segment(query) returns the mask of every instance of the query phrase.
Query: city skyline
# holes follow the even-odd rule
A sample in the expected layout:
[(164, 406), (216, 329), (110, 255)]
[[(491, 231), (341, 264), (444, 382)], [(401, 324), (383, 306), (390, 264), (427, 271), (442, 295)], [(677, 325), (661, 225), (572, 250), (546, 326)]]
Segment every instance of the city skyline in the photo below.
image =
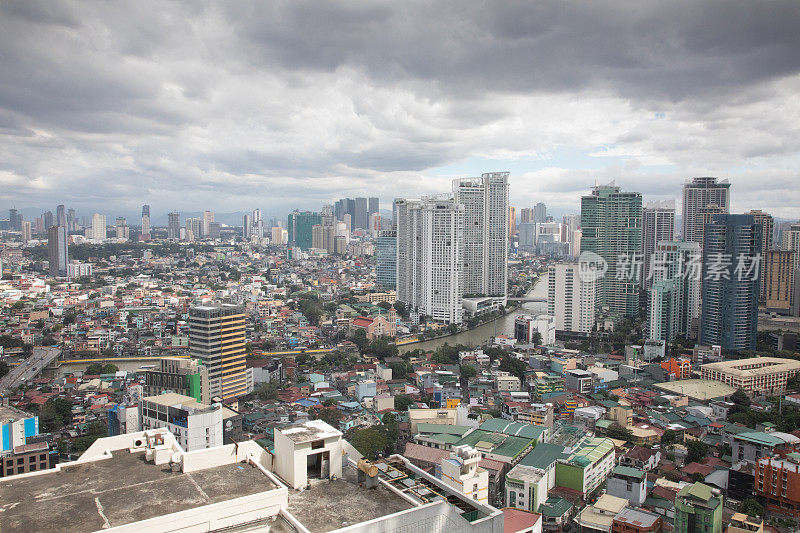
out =
[(207, 6), (176, 2), (156, 10), (140, 4), (99, 11), (80, 4), (4, 4), (0, 9), (0, 46), (7, 51), (0, 63), (7, 83), (0, 89), (0, 148), (6, 156), (0, 178), (2, 207), (26, 208), (62, 203), (83, 212), (101, 205), (130, 218), (143, 202), (158, 212), (182, 211), (196, 204), (222, 213), (257, 208), (280, 214), (287, 208), (310, 209), (339, 197), (355, 197), (367, 188), (387, 206), (395, 197), (420, 196), (444, 189), (452, 179), (475, 176), (490, 168), (516, 176), (511, 205), (543, 203), (555, 214), (576, 210), (581, 193), (594, 184), (614, 180), (625, 190), (638, 190), (651, 201), (669, 200), (687, 177), (711, 175), (729, 179), (741, 193), (730, 212), (746, 212), (745, 198), (777, 218), (795, 218), (799, 145), (795, 129), (800, 66), (800, 46), (793, 36), (800, 14), (797, 3), (779, 2), (754, 12), (746, 2), (715, 2), (673, 10), (657, 3), (582, 6), (553, 4), (536, 7), (481, 5), (458, 11), (447, 6), (331, 3), (313, 9), (303, 1), (265, 6)]

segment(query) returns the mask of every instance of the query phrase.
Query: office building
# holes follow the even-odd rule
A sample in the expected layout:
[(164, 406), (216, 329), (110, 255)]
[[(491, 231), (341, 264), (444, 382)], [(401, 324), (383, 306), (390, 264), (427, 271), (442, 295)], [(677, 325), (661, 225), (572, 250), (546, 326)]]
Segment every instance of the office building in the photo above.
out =
[(592, 332), (595, 322), (597, 281), (587, 276), (581, 277), (579, 263), (557, 263), (549, 266), (548, 287), (548, 315), (554, 317), (555, 330), (588, 333)]
[(723, 501), (720, 491), (702, 483), (697, 482), (681, 489), (675, 499), (675, 515), (673, 532), (678, 533), (723, 533)]
[(543, 223), (547, 222), (547, 211), (545, 203), (537, 203), (533, 209), (533, 217), (532, 222), (539, 224), (539, 223)]
[(576, 258), (580, 255), (580, 216), (577, 214), (565, 214), (562, 219), (562, 242), (568, 243), (568, 253), (571, 257)]
[(418, 200), (395, 200), (397, 219), (397, 300), (403, 302), (409, 308), (438, 321), (449, 323), (461, 323), (463, 317), (462, 300), (464, 292), (463, 244), (464, 206), (450, 199), (439, 199), (431, 197)]
[(30, 443), (29, 440), (39, 435), (39, 417), (9, 406), (0, 406), (0, 433), (2, 437), (0, 452), (4, 455), (13, 452), (14, 448)]
[(9, 210), (9, 229), (13, 231), (21, 231), (23, 218), (17, 209), (13, 208)]
[(314, 225), (312, 228), (312, 244), (311, 248), (328, 251), (327, 252), (332, 255), (335, 251), (335, 243), (336, 229), (332, 222), (332, 216), (330, 220), (323, 216), (323, 223)]
[(582, 227), (581, 248), (582, 252), (593, 252), (602, 258), (607, 264), (607, 271), (598, 281), (596, 307), (607, 307), (614, 316), (636, 316), (639, 312), (639, 273), (635, 268), (642, 249), (642, 198), (639, 192), (622, 192), (620, 187), (612, 185), (594, 186), (591, 195), (581, 197), (581, 223)]
[(42, 214), (43, 222), (43, 227), (44, 225), (43, 231), (49, 231), (49, 228), (55, 225), (54, 220), (53, 214), (50, 210)]
[(302, 212), (296, 211), (288, 215), (287, 227), (288, 235), (288, 242), (292, 245), (304, 250), (312, 249), (313, 233), (313, 226), (321, 224), (322, 220), (320, 213), (312, 212)]
[(516, 210), (515, 206), (509, 206), (509, 237), (511, 237), (517, 233)]
[(57, 206), (56, 217), (56, 225), (67, 227), (66, 213), (65, 206), (62, 204)]
[(374, 213), (380, 213), (379, 198), (375, 197), (371, 197), (369, 198), (368, 199), (368, 214), (370, 215)]
[(533, 208), (522, 208), (520, 211), (520, 223), (534, 223)]
[(54, 445), (50, 445), (46, 442), (40, 441), (15, 446), (10, 452), (0, 455), (0, 478), (15, 475), (23, 474), (31, 472), (39, 472), (54, 468), (59, 462), (59, 455), (58, 450)]
[(143, 235), (149, 236), (150, 232), (150, 206), (146, 204), (142, 206), (142, 227), (141, 231)]
[(160, 359), (157, 368), (145, 371), (145, 380), (144, 395), (153, 396), (168, 392), (172, 392), (193, 398), (200, 403), (209, 405), (212, 401), (209, 385), (208, 369), (201, 364), (198, 360), (173, 357)]
[(68, 277), (67, 266), (69, 262), (68, 255), (68, 247), (67, 232), (65, 226), (51, 226), (48, 230), (48, 244), (49, 272), (52, 277)]
[(715, 215), (711, 224), (706, 225), (705, 231), (703, 257), (702, 307), (700, 337), (700, 343), (708, 345), (720, 345), (727, 350), (756, 350), (757, 321), (760, 280), (760, 254), (762, 247), (762, 226), (755, 223), (752, 215)]
[(288, 231), (278, 226), (276, 226), (271, 229), (271, 243), (277, 245), (283, 245), (287, 244), (288, 240)]
[(251, 215), (244, 213), (242, 223), (243, 231), (242, 235), (245, 240), (250, 240), (252, 233), (252, 222)]
[(397, 278), (397, 232), (393, 230), (381, 231), (376, 241), (376, 281), (383, 289), (395, 289)]
[(518, 246), (520, 251), (532, 253), (536, 252), (537, 225), (531, 222), (522, 222), (517, 226), (518, 238)]
[(236, 305), (218, 303), (193, 307), (189, 310), (189, 350), (191, 357), (199, 359), (208, 370), (210, 394), (212, 398), (219, 397), (223, 399), (234, 398), (247, 393), (245, 362), (245, 338), (246, 317), (242, 308)]
[(744, 390), (748, 394), (770, 395), (785, 392), (788, 380), (800, 371), (800, 361), (770, 357), (757, 357), (752, 358), (703, 364), (701, 368), (701, 375), (702, 379), (722, 382), (732, 387)]
[(787, 315), (792, 313), (793, 288), (792, 283), (793, 279), (792, 270), (795, 252), (788, 250), (774, 250), (767, 250), (763, 260), (763, 275), (761, 282), (764, 308), (767, 312)]
[(211, 225), (214, 221), (214, 212), (209, 210), (205, 210), (202, 215), (201, 237), (204, 238), (209, 237), (211, 229)]
[(30, 221), (22, 221), (21, 226), (22, 240), (23, 244), (27, 244), (32, 238), (32, 225)]
[(217, 222), (211, 222), (209, 225), (209, 230), (208, 237), (213, 240), (219, 240), (221, 237), (221, 224)]
[(671, 341), (676, 335), (688, 338), (696, 338), (700, 319), (701, 256), (699, 244), (694, 242), (670, 241), (657, 242), (651, 261), (652, 287), (648, 297), (649, 339)]
[(251, 235), (255, 235), (258, 239), (262, 239), (265, 235), (265, 223), (262, 217), (261, 210), (257, 208), (253, 210), (251, 221), (251, 226), (250, 231)]
[(167, 393), (159, 395), (144, 397), (139, 401), (139, 415), (142, 430), (146, 431), (161, 428), (165, 428), (170, 432), (185, 451), (189, 452), (197, 450), (222, 446), (223, 442), (223, 408), (221, 404), (208, 405), (200, 403), (194, 398), (174, 393)]
[(463, 291), (466, 296), (487, 296), (497, 299), (502, 305), (506, 304), (507, 276), (507, 260), (509, 236), (508, 225), (508, 172), (483, 173), (480, 178), (457, 179), (453, 181), (454, 202), (463, 205), (463, 268), (464, 272)]
[(117, 217), (115, 223), (115, 235), (117, 239), (128, 240), (130, 236), (129, 227), (125, 218), (123, 217)]
[(107, 231), (106, 218), (104, 214), (95, 213), (92, 217), (91, 238), (95, 240), (105, 240), (107, 237)]
[(167, 239), (178, 240), (180, 237), (180, 213), (176, 211), (168, 213)]
[(353, 226), (360, 229), (368, 229), (368, 202), (367, 198), (360, 198), (355, 198), (355, 209), (353, 213), (351, 213)]
[(744, 214), (752, 215), (756, 224), (762, 225), (762, 237), (761, 262), (760, 278), (762, 282), (760, 286), (760, 302), (763, 304), (766, 300), (766, 292), (767, 286), (763, 281), (766, 274), (766, 258), (767, 252), (773, 248), (774, 220), (771, 215), (761, 210), (752, 210)]
[(642, 223), (642, 286), (649, 289), (653, 281), (653, 274), (650, 267), (657, 244), (662, 241), (674, 241), (675, 210), (674, 201), (648, 203), (643, 210)]
[(730, 183), (726, 180), (719, 180), (715, 177), (698, 177), (686, 182), (683, 187), (682, 226), (682, 237), (684, 241), (700, 243), (702, 249), (703, 243), (704, 227), (712, 214), (729, 214), (730, 204)]

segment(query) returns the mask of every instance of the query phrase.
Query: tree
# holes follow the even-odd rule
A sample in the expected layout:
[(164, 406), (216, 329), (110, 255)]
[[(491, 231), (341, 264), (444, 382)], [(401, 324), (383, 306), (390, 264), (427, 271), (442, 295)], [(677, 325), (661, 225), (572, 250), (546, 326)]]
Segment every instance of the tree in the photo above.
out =
[(730, 400), (739, 408), (735, 410), (745, 410), (749, 408), (751, 403), (750, 399), (744, 391), (740, 389), (738, 389), (731, 395)]
[(317, 419), (319, 419), (334, 427), (338, 427), (338, 423), (344, 416), (341, 411), (340, 411), (334, 407), (329, 407), (319, 407), (311, 410), (312, 415)]
[(112, 374), (118, 372), (118, 367), (112, 364), (92, 363), (86, 368), (85, 374), (90, 375)]
[(39, 422), (43, 432), (51, 432), (59, 429), (68, 424), (72, 421), (72, 403), (64, 399), (58, 398), (51, 398), (39, 408)]
[(461, 377), (467, 380), (477, 375), (477, 371), (474, 366), (470, 365), (465, 365), (461, 367)]
[(501, 360), (499, 367), (500, 371), (505, 371), (523, 380), (525, 376), (525, 370), (527, 369), (527, 365), (523, 362), (513, 357), (506, 355)]
[(377, 427), (370, 427), (368, 428), (359, 429), (354, 432), (350, 442), (362, 455), (369, 459), (375, 459), (377, 455), (384, 452), (387, 446), (387, 438), (385, 432)]
[(540, 332), (538, 331), (534, 331), (531, 340), (532, 344), (537, 345), (541, 345), (542, 343), (542, 336)]
[(613, 422), (608, 428), (606, 432), (606, 436), (613, 439), (619, 440), (623, 440), (629, 442), (633, 440), (633, 434), (631, 430)]
[(752, 498), (747, 498), (740, 503), (739, 511), (749, 516), (760, 517), (764, 517), (764, 508), (756, 499)]
[(395, 409), (400, 412), (407, 411), (408, 407), (414, 404), (415, 400), (409, 396), (404, 394), (400, 394), (395, 396)]
[(678, 433), (673, 430), (668, 429), (664, 431), (664, 432), (661, 438), (661, 443), (666, 446), (677, 443), (678, 441)]
[(700, 462), (708, 453), (709, 449), (708, 445), (698, 440), (691, 440), (685, 443), (689, 453), (687, 457), (687, 462)]
[(257, 398), (263, 401), (275, 400), (278, 396), (278, 386), (275, 382), (271, 381), (269, 382), (261, 383), (255, 394)]

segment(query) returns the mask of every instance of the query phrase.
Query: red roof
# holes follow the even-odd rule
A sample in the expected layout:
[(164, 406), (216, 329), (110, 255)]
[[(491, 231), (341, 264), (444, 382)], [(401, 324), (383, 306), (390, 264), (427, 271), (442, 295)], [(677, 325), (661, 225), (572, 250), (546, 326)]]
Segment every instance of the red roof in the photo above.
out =
[(372, 324), (373, 320), (374, 319), (364, 317), (360, 317), (353, 320), (352, 323), (353, 326), (363, 327), (367, 327)]
[(513, 508), (504, 508), (503, 510), (504, 524), (504, 533), (514, 533), (528, 530), (534, 526), (541, 518), (540, 514)]

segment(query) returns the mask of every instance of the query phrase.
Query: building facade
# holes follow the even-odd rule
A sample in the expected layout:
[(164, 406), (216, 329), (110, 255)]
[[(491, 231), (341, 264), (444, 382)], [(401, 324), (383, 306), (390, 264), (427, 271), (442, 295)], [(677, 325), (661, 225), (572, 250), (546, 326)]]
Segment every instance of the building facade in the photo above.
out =
[(49, 272), (52, 277), (68, 277), (68, 248), (67, 231), (65, 226), (51, 226), (48, 230), (48, 246)]
[(142, 398), (139, 403), (139, 411), (142, 427), (144, 431), (160, 428), (166, 428), (174, 435), (176, 440), (186, 451), (190, 451), (221, 446), (223, 442), (223, 409), (220, 404), (208, 405), (199, 403), (193, 398), (173, 393), (159, 395)]
[(727, 350), (755, 350), (756, 344), (758, 305), (760, 292), (760, 255), (762, 247), (762, 225), (756, 224), (752, 215), (715, 215), (712, 222), (705, 227), (703, 259), (702, 306), (700, 340), (701, 344), (720, 345)]
[(650, 203), (643, 209), (642, 226), (642, 286), (649, 289), (653, 282), (653, 274), (651, 270), (651, 265), (656, 249), (656, 245), (661, 241), (674, 241), (675, 219), (675, 208), (674, 201)]
[(208, 370), (209, 387), (211, 398), (218, 397), (223, 399), (234, 398), (248, 393), (245, 370), (246, 317), (243, 310), (240, 306), (228, 304), (214, 304), (192, 307), (189, 313), (189, 350), (192, 357), (199, 359)]
[(395, 289), (397, 285), (397, 232), (393, 230), (381, 231), (376, 241), (376, 281), (385, 289)]
[(580, 274), (580, 265), (576, 263), (557, 263), (549, 267), (548, 288), (548, 315), (554, 317), (554, 325), (556, 330), (588, 333), (592, 331), (595, 321), (597, 286), (597, 281), (586, 276), (582, 278)]
[(594, 187), (591, 195), (583, 196), (581, 202), (581, 252), (594, 252), (607, 263), (607, 271), (597, 282), (596, 307), (608, 307), (611, 312), (619, 316), (635, 316), (639, 311), (639, 290), (641, 273), (633, 269), (624, 272), (623, 267), (634, 267), (642, 251), (642, 198), (639, 192), (623, 192), (620, 187), (608, 185)]
[(728, 213), (730, 205), (730, 183), (726, 180), (719, 181), (717, 177), (697, 177), (683, 185), (682, 237), (684, 241), (697, 242), (703, 247), (704, 227), (707, 221), (708, 214)]

